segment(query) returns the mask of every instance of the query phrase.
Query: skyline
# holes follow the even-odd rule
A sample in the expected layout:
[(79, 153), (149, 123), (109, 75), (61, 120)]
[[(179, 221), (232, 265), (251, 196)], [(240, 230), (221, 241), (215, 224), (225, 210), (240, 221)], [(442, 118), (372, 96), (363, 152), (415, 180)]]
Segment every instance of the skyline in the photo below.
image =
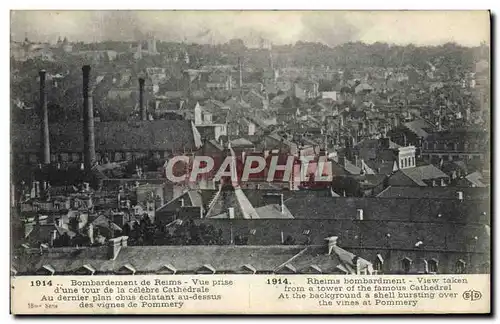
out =
[(478, 46), (482, 42), (489, 43), (490, 34), (489, 15), (488, 11), (281, 11), (93, 11), (17, 11), (11, 11), (11, 35), (14, 40), (23, 40), (26, 34), (30, 40), (54, 43), (60, 37), (67, 37), (71, 41), (97, 42), (106, 40), (129, 41), (138, 41), (154, 36), (159, 40), (165, 41), (201, 43), (224, 43), (233, 38), (240, 38), (250, 47), (259, 46), (263, 39), (277, 45), (292, 44), (298, 41), (320, 42), (332, 46), (352, 41), (360, 41), (369, 44), (379, 42), (401, 45), (438, 45), (450, 42), (454, 42), (464, 46)]

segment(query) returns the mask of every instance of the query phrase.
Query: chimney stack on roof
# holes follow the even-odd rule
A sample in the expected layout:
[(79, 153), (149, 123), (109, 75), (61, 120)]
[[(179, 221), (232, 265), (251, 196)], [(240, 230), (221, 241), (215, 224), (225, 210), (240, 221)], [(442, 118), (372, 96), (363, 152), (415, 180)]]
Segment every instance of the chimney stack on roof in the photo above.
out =
[(50, 144), (49, 133), (48, 110), (46, 96), (45, 82), (46, 80), (46, 71), (42, 69), (39, 73), (40, 81), (40, 104), (42, 124), (42, 154), (41, 159), (43, 164), (50, 164)]
[(356, 219), (362, 221), (364, 218), (363, 213), (363, 209), (357, 209)]
[(128, 236), (120, 236), (122, 237), (118, 237), (109, 239), (108, 244), (108, 259), (112, 260), (116, 259), (122, 247), (127, 247), (128, 245)]
[(147, 111), (147, 110), (144, 104), (144, 91), (145, 79), (141, 77), (139, 79), (139, 104), (141, 119), (142, 121), (148, 120)]
[(84, 136), (84, 168), (88, 171), (90, 170), (96, 159), (95, 148), (94, 117), (93, 110), (92, 96), (89, 83), (91, 69), (89, 65), (85, 65), (82, 67), (83, 77), (83, 122), (84, 130), (83, 128)]
[(243, 86), (242, 68), (242, 61), (241, 57), (238, 58), (239, 72), (239, 83), (240, 93), (241, 95), (241, 90)]
[(337, 247), (338, 236), (331, 236), (324, 239), (327, 241), (328, 249), (328, 255), (331, 255), (332, 251), (333, 251), (334, 247)]

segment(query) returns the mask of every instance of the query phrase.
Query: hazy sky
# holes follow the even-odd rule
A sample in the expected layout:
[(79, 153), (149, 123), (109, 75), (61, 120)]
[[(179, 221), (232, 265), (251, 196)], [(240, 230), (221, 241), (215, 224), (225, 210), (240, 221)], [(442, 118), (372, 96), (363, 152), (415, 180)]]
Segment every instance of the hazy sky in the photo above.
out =
[(83, 11), (13, 11), (11, 15), (11, 34), (15, 40), (24, 39), (26, 33), (31, 40), (55, 42), (59, 36), (75, 40), (87, 41), (112, 39), (117, 40), (135, 40), (144, 39), (149, 35), (155, 35), (156, 39), (178, 41), (185, 40), (198, 43), (225, 42), (232, 38), (241, 38), (250, 46), (259, 45), (259, 39), (263, 38), (277, 44), (294, 43), (299, 40), (308, 41), (318, 41), (331, 45), (358, 40), (370, 43), (377, 41), (400, 44), (432, 45), (453, 42), (469, 46), (479, 45), (481, 41), (489, 41), (489, 17), (487, 11), (419, 11), (415, 12), (361, 11), (279, 11), (245, 11)]

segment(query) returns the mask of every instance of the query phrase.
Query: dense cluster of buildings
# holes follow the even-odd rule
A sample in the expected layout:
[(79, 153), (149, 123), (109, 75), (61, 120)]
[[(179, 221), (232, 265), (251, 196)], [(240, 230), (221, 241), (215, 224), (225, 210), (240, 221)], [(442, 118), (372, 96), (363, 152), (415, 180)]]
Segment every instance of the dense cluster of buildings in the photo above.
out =
[[(177, 84), (172, 84), (172, 67), (150, 66), (139, 74), (124, 70), (102, 73), (85, 64), (81, 73), (81, 122), (57, 123), (49, 121), (46, 91), (47, 72), (40, 71), (39, 121), (13, 125), (11, 134), (13, 171), (11, 200), (13, 245), (12, 274), (52, 274), (221, 273), (325, 273), (348, 274), (433, 273), (488, 273), (490, 268), (490, 143), (487, 100), (482, 97), (479, 108), (469, 103), (488, 86), (483, 61), (462, 78), (451, 78), (430, 62), (427, 71), (408, 66), (380, 68), (361, 67), (346, 78), (343, 69), (276, 67), (269, 48), (269, 68), (258, 74), (240, 58), (237, 65), (207, 65), (180, 71)], [(201, 156), (210, 156), (215, 162), (215, 171), (228, 156), (234, 160), (237, 181), (225, 181), (209, 171), (194, 181), (173, 182), (166, 177), (168, 162), (181, 155), (192, 161)], [(293, 157), (292, 174), (305, 174), (305, 178), (269, 179), (267, 167), (247, 181), (241, 181), (241, 170), (253, 155), (285, 165), (288, 157)], [(96, 108), (103, 99), (117, 102), (131, 114), (127, 121), (101, 121)], [(161, 56), (154, 39), (130, 49), (135, 60)], [(13, 58), (24, 61), (33, 46), (25, 42), (13, 48)], [(318, 179), (319, 158), (324, 157), (333, 173), (328, 180)], [(189, 65), (189, 53), (179, 51), (173, 60), (168, 53), (168, 63), (173, 66)], [(175, 173), (190, 175), (192, 163), (176, 163)], [(66, 40), (57, 43), (63, 51), (74, 54)], [(308, 168), (299, 162), (305, 157), (312, 157)]]

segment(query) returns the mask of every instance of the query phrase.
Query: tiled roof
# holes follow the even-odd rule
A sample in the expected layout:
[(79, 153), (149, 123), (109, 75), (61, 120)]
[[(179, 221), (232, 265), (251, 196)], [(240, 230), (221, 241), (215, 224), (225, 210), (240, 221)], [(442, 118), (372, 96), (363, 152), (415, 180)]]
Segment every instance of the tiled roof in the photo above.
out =
[(462, 191), (465, 200), (490, 199), (490, 193), (489, 189), (483, 188), (471, 188), (463, 187), (465, 188), (449, 187), (394, 187), (390, 186), (376, 196), (379, 198), (411, 198), (442, 199), (452, 199), (457, 200), (457, 192)]
[(230, 145), (231, 143), (231, 147), (253, 147), (254, 145), (252, 142), (244, 138), (239, 138), (237, 139), (231, 140)]
[(374, 90), (373, 87), (365, 83), (362, 83), (355, 87), (355, 92), (358, 93), (364, 91), (370, 91)]
[(111, 261), (107, 255), (107, 247), (79, 249), (69, 248), (60, 248), (52, 249), (47, 253), (40, 255), (41, 253), (23, 254), (13, 262), (16, 269), (20, 272), (35, 271), (46, 265), (51, 265), (57, 273), (64, 273), (73, 272), (87, 264), (91, 265), (95, 268), (97, 273), (111, 273), (117, 271), (129, 263), (137, 272), (146, 273), (153, 273), (158, 271), (168, 264), (178, 271), (194, 273), (205, 265), (209, 265), (219, 272), (237, 272), (246, 264), (250, 265), (258, 271), (272, 272), (275, 268), (284, 263), (305, 248), (304, 247), (294, 246), (191, 246), (129, 246), (122, 247), (116, 259)]
[(209, 218), (213, 217), (222, 218), (229, 218), (228, 211), (229, 208), (234, 208), (234, 218), (243, 218), (248, 219), (259, 218), (258, 214), (252, 204), (248, 199), (242, 189), (238, 188), (223, 188), (216, 197), (211, 208), (207, 213), (206, 217)]
[[(482, 253), (488, 250), (491, 240), (489, 225), (477, 224), (459, 224), (440, 221), (440, 222), (395, 221), (389, 220), (382, 221), (374, 220), (357, 221), (352, 219), (336, 220), (332, 219), (319, 221), (315, 219), (254, 219), (250, 220), (238, 219), (231, 220), (223, 219), (200, 219), (194, 221), (198, 224), (202, 223), (214, 226), (216, 230), (221, 229), (224, 241), (229, 241), (231, 233), (234, 237), (238, 235), (247, 235), (251, 229), (255, 229), (249, 244), (262, 245), (280, 244), (282, 237), (291, 237), (299, 244), (308, 241), (312, 244), (323, 244), (325, 237), (334, 235), (339, 237), (339, 245), (348, 250), (357, 248), (386, 249), (409, 251), (439, 251), (443, 253), (460, 252), (473, 252)], [(419, 241), (423, 241), (422, 246), (416, 248), (415, 244)]]
[(430, 135), (429, 134), (427, 130), (431, 130), (433, 129), (433, 125), (426, 121), (422, 119), (418, 119), (413, 121), (405, 123), (404, 126), (406, 127), (414, 133), (419, 137), (423, 137), (425, 138)]
[(257, 213), (261, 219), (267, 219), (265, 218), (273, 219), (286, 218), (290, 219), (294, 217), (293, 216), (290, 212), (286, 206), (283, 206), (283, 213), (281, 210), (281, 205), (279, 204), (270, 204), (265, 206), (259, 207), (255, 209)]
[(440, 222), (446, 221), (460, 223), (478, 223), (489, 224), (489, 205), (483, 200), (466, 200), (460, 203), (456, 201), (448, 199), (398, 199), (376, 198), (347, 198), (343, 197), (335, 198), (325, 196), (311, 195), (313, 194), (294, 199), (285, 199), (285, 204), (295, 219), (317, 219), (328, 220), (335, 219), (339, 220), (346, 219), (351, 220), (356, 218), (357, 210), (362, 208), (364, 220), (394, 220), (412, 222), (427, 222), (431, 221)]
[[(283, 270), (301, 273), (308, 273), (310, 266), (323, 273), (333, 273), (340, 264), (352, 268), (356, 255), (338, 246), (334, 247), (330, 254), (327, 247), (323, 241), (321, 245), (309, 246), (284, 245), (266, 246), (236, 246), (232, 245), (220, 246), (130, 246), (122, 247), (114, 261), (108, 256), (106, 247), (88, 248), (83, 249), (73, 248), (53, 248), (40, 255), (39, 250), (30, 250), (17, 254), (12, 263), (13, 268), (19, 273), (28, 274), (37, 272), (44, 267), (48, 267), (56, 274), (72, 274), (85, 268), (93, 273), (101, 274), (122, 272), (127, 273), (158, 273), (167, 271), (173, 273), (196, 273), (203, 270), (207, 270), (211, 273), (247, 273), (252, 272), (279, 273)], [(365, 267), (369, 265), (368, 261), (359, 258), (361, 267)]]
[(401, 172), (411, 179), (414, 182), (420, 186), (427, 186), (427, 184), (423, 181), (444, 178), (448, 178), (448, 175), (443, 172), (439, 169), (433, 165), (422, 165), (424, 166), (419, 166), (411, 168), (404, 169), (400, 169), (399, 172)]
[(469, 174), (465, 177), (473, 186), (478, 187), (486, 187), (488, 186), (481, 181), (483, 178), (482, 174), (479, 172), (477, 171), (470, 174)]
[[(95, 122), (95, 138), (96, 150), (100, 151), (113, 150), (131, 150), (142, 151), (146, 150), (173, 151), (194, 150), (201, 145), (198, 133), (190, 121), (178, 120), (160, 120), (156, 121), (114, 122)], [(81, 152), (83, 148), (83, 123), (68, 123), (66, 124), (50, 124), (50, 143), (52, 152)], [(40, 126), (31, 124), (12, 124), (11, 136), (13, 148), (28, 152), (38, 152), (40, 147)]]
[(179, 196), (172, 199), (156, 210), (156, 213), (160, 213), (166, 211), (174, 211), (181, 207), (181, 200), (183, 200), (184, 206), (191, 207), (202, 207), (208, 204), (217, 192), (217, 190), (190, 190), (183, 193)]

